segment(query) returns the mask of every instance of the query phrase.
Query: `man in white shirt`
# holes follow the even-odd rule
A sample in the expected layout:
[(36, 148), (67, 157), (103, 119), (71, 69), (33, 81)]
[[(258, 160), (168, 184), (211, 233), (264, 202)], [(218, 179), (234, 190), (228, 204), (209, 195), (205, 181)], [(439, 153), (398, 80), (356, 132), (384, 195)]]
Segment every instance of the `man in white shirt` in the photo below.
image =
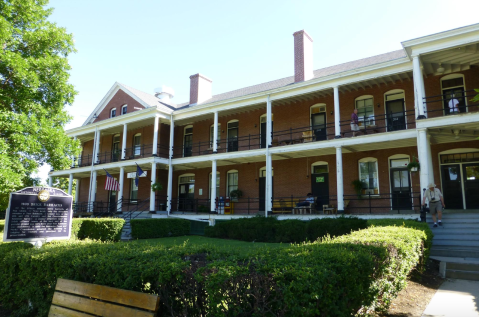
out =
[(305, 201), (297, 203), (296, 206), (297, 207), (305, 206), (309, 206), (314, 203), (314, 198), (311, 193), (308, 193), (306, 198)]
[[(445, 206), (443, 196), (440, 190), (434, 187), (437, 186), (433, 183), (429, 183), (427, 191), (426, 189), (423, 199), (422, 204), (423, 206), (427, 197), (429, 203), (429, 207), (434, 223), (433, 227), (442, 226), (442, 210)], [(438, 221), (436, 224), (436, 212), (438, 215)]]
[(456, 100), (454, 93), (452, 96), (452, 99), (448, 102), (449, 110), (451, 114), (458, 113), (459, 111), (459, 107), (458, 109), (459, 102), (457, 98)]

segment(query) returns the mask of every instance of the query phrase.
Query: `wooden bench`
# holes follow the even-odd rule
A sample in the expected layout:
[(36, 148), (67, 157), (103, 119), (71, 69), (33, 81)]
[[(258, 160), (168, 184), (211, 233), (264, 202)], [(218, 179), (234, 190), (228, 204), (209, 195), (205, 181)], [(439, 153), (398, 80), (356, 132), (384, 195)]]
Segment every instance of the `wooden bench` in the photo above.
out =
[[(337, 207), (336, 209), (335, 205), (323, 205), (323, 214), (337, 214)], [(349, 204), (350, 200), (344, 200), (344, 211), (345, 211)]]
[(107, 316), (118, 317), (122, 316), (137, 317), (156, 317), (159, 306), (159, 297), (155, 295), (92, 284), (63, 279), (58, 278), (52, 303), (48, 317), (58, 317), (63, 316), (68, 317)]
[(273, 205), (272, 209), (273, 213), (292, 213), (292, 209), (296, 206), (296, 202), (294, 201), (289, 200), (285, 200), (279, 199), (281, 200), (273, 200)]

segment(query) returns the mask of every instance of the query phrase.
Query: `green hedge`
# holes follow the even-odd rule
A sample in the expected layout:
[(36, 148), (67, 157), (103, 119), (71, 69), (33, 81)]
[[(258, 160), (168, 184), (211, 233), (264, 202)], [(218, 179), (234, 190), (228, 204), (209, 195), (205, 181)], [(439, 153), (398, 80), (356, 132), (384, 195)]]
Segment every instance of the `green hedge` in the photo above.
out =
[(121, 237), (121, 233), (123, 226), (125, 222), (123, 219), (111, 218), (91, 218), (89, 219), (79, 219), (72, 223), (72, 238), (73, 236), (73, 229), (77, 230), (78, 222), (81, 222), (81, 224), (77, 234), (77, 238), (81, 240), (86, 239), (91, 239), (105, 241), (119, 241)]
[(0, 233), (3, 233), (5, 224), (5, 220), (0, 220)]
[(245, 241), (270, 242), (297, 243), (307, 241), (313, 241), (326, 235), (335, 236), (343, 235), (358, 230), (367, 228), (367, 221), (362, 219), (345, 217), (333, 218), (316, 219), (308, 221), (294, 220), (278, 220), (274, 217), (267, 218), (263, 217), (255, 217), (253, 218), (244, 218), (221, 222), (218, 222), (215, 226), (206, 228), (205, 235), (209, 237), (228, 239), (233, 239)]
[(368, 222), (368, 226), (374, 226), (378, 227), (393, 226), (403, 227), (415, 229), (423, 231), (426, 235), (426, 239), (424, 243), (424, 261), (422, 264), (426, 264), (428, 257), (429, 259), (430, 250), (432, 246), (433, 234), (432, 230), (426, 222), (419, 222), (414, 220), (398, 219), (369, 219)]
[(57, 278), (64, 278), (137, 291), (159, 294), (161, 303), (160, 316), (346, 316), (354, 315), (365, 316), (374, 310), (383, 312), (405, 283), (406, 277), (420, 259), (422, 246), (427, 238), (423, 231), (401, 227), (373, 227), (336, 238), (307, 244), (298, 244), (282, 249), (261, 249), (242, 256), (232, 250), (228, 252), (220, 251), (211, 246), (191, 246), (186, 243), (167, 248), (158, 244), (116, 243), (102, 243), (94, 241), (66, 241), (47, 244), (40, 249), (31, 248), (5, 253), (0, 259), (0, 302), (14, 311), (14, 316), (47, 316)]
[(158, 238), (167, 237), (188, 235), (190, 232), (190, 221), (183, 219), (176, 219), (169, 218), (165, 219), (133, 219), (130, 221), (131, 227), (131, 234), (134, 239), (141, 239)]

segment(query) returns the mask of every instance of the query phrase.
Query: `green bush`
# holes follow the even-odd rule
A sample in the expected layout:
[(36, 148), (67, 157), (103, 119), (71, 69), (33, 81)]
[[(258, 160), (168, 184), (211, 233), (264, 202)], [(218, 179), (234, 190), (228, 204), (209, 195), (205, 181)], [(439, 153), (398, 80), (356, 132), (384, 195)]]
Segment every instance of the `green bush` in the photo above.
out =
[(233, 239), (245, 241), (270, 242), (297, 243), (307, 241), (313, 241), (326, 235), (335, 236), (343, 235), (358, 230), (367, 228), (367, 221), (362, 219), (345, 217), (317, 219), (309, 221), (293, 220), (278, 220), (274, 217), (256, 217), (252, 218), (241, 218), (222, 222), (218, 222), (215, 226), (206, 228), (205, 233), (206, 236), (226, 239)]
[[(431, 229), (427, 223), (423, 222), (419, 222), (414, 220), (398, 219), (369, 219), (368, 222), (368, 226), (384, 227), (385, 226), (395, 226), (402, 227), (411, 228), (423, 231), (426, 235), (427, 238), (424, 243), (424, 261), (420, 264), (425, 264), (429, 258), (430, 250), (432, 246), (433, 233)], [(426, 268), (422, 266), (421, 269)]]
[(188, 235), (190, 231), (190, 220), (180, 219), (166, 218), (164, 219), (133, 219), (130, 221), (131, 227), (131, 234), (134, 239), (141, 239), (158, 238), (167, 237)]
[[(78, 222), (81, 222), (81, 224), (77, 234), (77, 238), (82, 240), (87, 238), (96, 240), (107, 241), (119, 241), (121, 237), (121, 232), (125, 221), (123, 219), (105, 218), (92, 218), (88, 219), (78, 219), (75, 224), (75, 230), (77, 230)], [(72, 227), (72, 237), (73, 235), (73, 225)]]
[(5, 222), (5, 220), (0, 220), (0, 232), (1, 234), (4, 230)]
[(380, 227), (379, 226), (353, 232), (349, 235), (338, 237), (324, 243), (338, 244), (354, 244), (371, 245), (382, 247), (387, 250), (387, 257), (378, 262), (378, 266), (374, 273), (368, 300), (370, 304), (366, 305), (360, 310), (361, 314), (368, 315), (371, 311), (382, 312), (386, 311), (390, 304), (391, 300), (395, 298), (401, 289), (406, 285), (407, 277), (416, 266), (424, 261), (424, 246), (427, 242), (428, 237), (424, 231), (410, 228), (394, 226)]
[(76, 240), (78, 239), (78, 234), (80, 230), (83, 220), (85, 220), (86, 219), (77, 218), (73, 218), (72, 220), (71, 235), (71, 239)]
[(41, 249), (31, 248), (4, 253), (0, 258), (0, 302), (13, 311), (15, 316), (47, 316), (57, 278), (64, 278), (142, 292), (159, 294), (161, 316), (349, 316), (354, 315), (365, 316), (374, 310), (379, 311), (386, 309), (390, 301), (404, 285), (406, 276), (418, 262), (426, 236), (423, 231), (399, 227), (374, 227), (332, 239), (319, 240), (314, 243), (295, 245), (280, 249), (258, 249), (250, 254), (241, 256), (233, 252), (219, 251), (211, 246), (182, 244), (166, 248), (158, 244), (118, 243), (104, 243), (93, 241), (65, 241), (45, 244)]

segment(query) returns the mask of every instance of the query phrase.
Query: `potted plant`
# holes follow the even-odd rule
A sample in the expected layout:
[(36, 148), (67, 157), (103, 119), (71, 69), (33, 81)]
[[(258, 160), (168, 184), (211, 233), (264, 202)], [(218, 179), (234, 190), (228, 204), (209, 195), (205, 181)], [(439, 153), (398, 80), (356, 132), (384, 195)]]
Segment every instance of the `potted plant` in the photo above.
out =
[(411, 172), (418, 172), (416, 171), (420, 170), (420, 165), (416, 157), (413, 157), (413, 161), (408, 164), (407, 167), (408, 171)]
[(363, 186), (362, 182), (358, 179), (354, 180), (353, 180), (351, 184), (353, 186), (354, 190), (356, 193), (358, 197), (358, 199), (361, 199), (361, 195)]
[(151, 185), (151, 189), (153, 192), (160, 191), (164, 188), (163, 187), (161, 183), (157, 181)]

